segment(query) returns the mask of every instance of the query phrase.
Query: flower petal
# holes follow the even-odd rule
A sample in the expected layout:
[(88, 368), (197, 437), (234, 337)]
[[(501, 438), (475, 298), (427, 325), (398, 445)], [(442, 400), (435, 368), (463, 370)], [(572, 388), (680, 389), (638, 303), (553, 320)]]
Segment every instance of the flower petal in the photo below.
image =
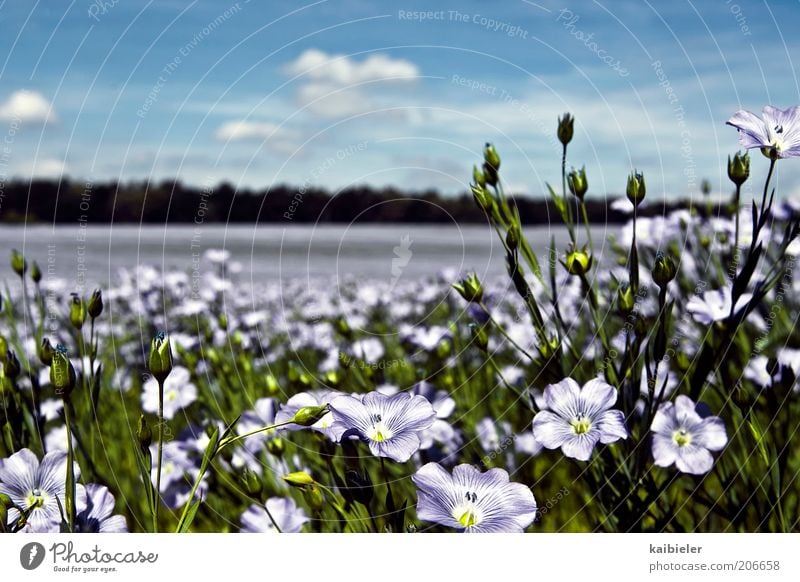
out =
[(624, 414), (619, 410), (607, 410), (595, 421), (595, 425), (599, 433), (600, 442), (604, 444), (609, 444), (621, 439), (626, 439), (628, 436), (628, 431), (626, 427)]
[(595, 446), (599, 439), (599, 435), (597, 431), (590, 431), (581, 435), (573, 435), (562, 444), (561, 449), (565, 456), (582, 461), (589, 461)]
[(654, 465), (661, 467), (668, 467), (676, 462), (678, 454), (678, 446), (674, 442), (670, 436), (659, 434), (654, 434), (652, 441), (652, 452), (654, 459)]
[(740, 143), (743, 147), (748, 148), (760, 147), (764, 145), (769, 145), (769, 138), (765, 123), (762, 119), (750, 111), (740, 110), (733, 115), (726, 123), (738, 129)]
[(543, 410), (535, 415), (532, 425), (532, 430), (535, 439), (545, 447), (549, 449), (555, 449), (560, 447), (569, 438), (574, 435), (574, 431), (572, 431), (566, 420), (547, 410)]
[(728, 440), (724, 423), (721, 418), (714, 416), (710, 416), (702, 420), (693, 430), (693, 434), (696, 444), (707, 449), (714, 451), (722, 450), (726, 445)]
[(599, 378), (594, 378), (585, 384), (581, 391), (580, 398), (584, 406), (583, 412), (590, 418), (600, 413), (613, 407), (617, 399), (617, 392), (615, 388)]
[(678, 455), (676, 461), (676, 466), (681, 472), (698, 475), (707, 473), (713, 466), (713, 457), (707, 449), (692, 443), (678, 448)]
[(545, 401), (548, 408), (563, 418), (569, 418), (575, 415), (578, 411), (580, 403), (580, 387), (574, 379), (570, 378), (566, 378), (558, 383), (549, 385), (545, 388), (544, 395)]
[(371, 423), (369, 413), (366, 407), (359, 399), (349, 395), (336, 398), (331, 402), (330, 407), (335, 419), (345, 425), (346, 428), (355, 428), (363, 433), (367, 431)]
[[(4, 493), (17, 498), (25, 495), (37, 486), (37, 474), (39, 467), (39, 461), (35, 454), (28, 449), (23, 449), (4, 460), (0, 468), (0, 493)], [(15, 503), (18, 503), (18, 499), (15, 499)]]

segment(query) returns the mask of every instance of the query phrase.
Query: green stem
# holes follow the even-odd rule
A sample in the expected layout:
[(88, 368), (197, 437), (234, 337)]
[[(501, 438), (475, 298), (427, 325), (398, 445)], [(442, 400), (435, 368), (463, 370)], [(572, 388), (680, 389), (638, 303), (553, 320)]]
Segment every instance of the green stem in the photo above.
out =
[[(154, 532), (158, 533), (159, 510), (161, 502), (161, 497), (160, 488), (162, 467), (163, 449), (163, 440), (164, 418), (163, 414), (164, 394), (164, 382), (160, 378), (158, 381), (159, 390), (158, 415), (158, 434), (157, 455), (156, 476), (154, 518)], [(194, 498), (190, 496), (190, 502)], [(187, 506), (192, 504), (188, 502)]]
[(581, 200), (580, 205), (588, 242), (591, 253), (593, 254), (594, 249), (593, 244), (590, 228), (586, 206), (585, 202)]
[(76, 509), (75, 504), (76, 489), (75, 485), (74, 462), (74, 456), (71, 427), (72, 423), (71, 403), (65, 399), (64, 404), (65, 423), (67, 435), (67, 473), (66, 480), (65, 509), (70, 532), (74, 531)]

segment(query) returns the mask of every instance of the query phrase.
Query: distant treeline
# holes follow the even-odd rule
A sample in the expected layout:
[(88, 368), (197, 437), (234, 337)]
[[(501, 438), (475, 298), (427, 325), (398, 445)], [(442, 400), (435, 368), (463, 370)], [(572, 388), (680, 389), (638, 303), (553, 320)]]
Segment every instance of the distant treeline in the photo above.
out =
[[(403, 191), (393, 188), (378, 189), (367, 186), (355, 186), (334, 192), (318, 188), (302, 189), (288, 185), (280, 185), (266, 189), (235, 189), (229, 182), (206, 188), (187, 186), (177, 181), (112, 183), (89, 183), (64, 179), (60, 181), (15, 181), (0, 185), (0, 221), (7, 223), (23, 222), (66, 223), (82, 222), (147, 223), (282, 223), (346, 223), (357, 222), (430, 223), (480, 223), (486, 220), (476, 206), (471, 195), (445, 196), (433, 190)], [(527, 197), (515, 198), (524, 224), (546, 224), (560, 221), (554, 206), (548, 199)], [(613, 197), (606, 199), (587, 199), (588, 218), (593, 223), (619, 223), (627, 220), (627, 215), (610, 208)], [(648, 205), (640, 214), (655, 215), (688, 205), (683, 200)]]

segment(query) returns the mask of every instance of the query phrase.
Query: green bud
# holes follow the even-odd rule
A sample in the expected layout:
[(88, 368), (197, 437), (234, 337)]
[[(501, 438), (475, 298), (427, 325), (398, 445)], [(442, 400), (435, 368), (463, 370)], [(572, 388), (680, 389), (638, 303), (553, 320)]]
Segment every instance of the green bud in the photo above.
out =
[(14, 271), (18, 276), (23, 277), (27, 270), (27, 262), (22, 254), (15, 249), (11, 250), (11, 266)]
[(4, 336), (0, 335), (0, 356), (4, 354), (8, 351), (8, 345), (7, 341)]
[(483, 188), (486, 183), (485, 177), (481, 170), (479, 169), (477, 165), (473, 165), (473, 181), (476, 186)]
[(136, 436), (142, 454), (146, 456), (150, 454), (150, 446), (152, 442), (152, 432), (146, 420), (145, 416), (141, 413), (139, 420), (139, 424)]
[(13, 502), (8, 495), (0, 493), (0, 533), (6, 533), (6, 530), (8, 518), (8, 510), (13, 507)]
[(68, 356), (66, 348), (59, 343), (53, 354), (50, 369), (50, 381), (54, 388), (56, 393), (64, 400), (68, 399), (75, 386), (76, 380), (76, 372)]
[(85, 304), (82, 298), (77, 294), (73, 292), (70, 307), (70, 320), (74, 328), (80, 331), (85, 321), (87, 313)]
[(321, 490), (318, 486), (314, 485), (303, 489), (303, 495), (310, 508), (314, 511), (317, 512), (321, 511), (324, 503), (324, 498)]
[(627, 197), (636, 208), (645, 198), (646, 192), (646, 188), (644, 176), (641, 172), (634, 172), (629, 175), (627, 185), (626, 193)]
[(275, 437), (267, 441), (266, 446), (269, 453), (278, 458), (282, 457), (285, 451), (285, 441), (280, 437)]
[(738, 152), (732, 157), (734, 158), (728, 157), (728, 177), (735, 185), (740, 186), (749, 179), (750, 169), (750, 160), (748, 151), (743, 154)]
[(489, 340), (488, 336), (483, 326), (473, 323), (469, 324), (469, 325), (473, 341), (476, 345), (481, 351), (486, 352), (488, 348), (488, 344)]
[(483, 212), (490, 214), (492, 209), (492, 197), (490, 192), (486, 189), (485, 185), (471, 185), (472, 194), (476, 204)]
[(518, 248), (520, 237), (520, 233), (518, 225), (513, 224), (509, 226), (506, 237), (506, 243), (510, 250), (514, 251)]
[(559, 141), (565, 146), (572, 141), (574, 130), (574, 117), (569, 113), (565, 113), (564, 115), (558, 118), (558, 126), (557, 133)]
[(565, 265), (569, 274), (580, 276), (585, 275), (591, 268), (593, 260), (591, 255), (587, 251), (586, 247), (579, 249), (572, 247), (566, 255)]
[(585, 195), (588, 188), (588, 182), (585, 171), (585, 166), (578, 170), (573, 169), (567, 176), (567, 181), (570, 192), (580, 200), (583, 201)]
[(451, 352), (451, 345), (450, 341), (443, 339), (436, 345), (435, 352), (438, 358), (444, 359), (449, 356)]
[(38, 348), (37, 353), (38, 356), (43, 365), (50, 366), (53, 358), (54, 350), (49, 338), (44, 337), (41, 342)]
[(711, 184), (707, 179), (703, 179), (701, 182), (701, 190), (702, 194), (706, 196), (710, 195), (711, 191)]
[(21, 372), (21, 368), (20, 363), (14, 351), (9, 349), (6, 353), (3, 364), (3, 375), (13, 381), (18, 377)]
[(244, 489), (250, 497), (259, 497), (262, 490), (262, 483), (259, 476), (249, 468), (245, 467), (240, 476), (240, 481)]
[(552, 336), (545, 342), (540, 343), (538, 349), (541, 356), (546, 360), (552, 357), (557, 354), (560, 344), (559, 340), (556, 336)]
[(228, 319), (226, 315), (227, 314), (221, 313), (218, 317), (218, 324), (221, 330), (226, 331), (228, 328)]
[(471, 302), (479, 303), (482, 301), (483, 293), (483, 288), (475, 272), (468, 275), (459, 282), (452, 285), (452, 286), (466, 301)]
[(490, 165), (495, 171), (499, 170), (501, 164), (501, 160), (499, 155), (494, 147), (491, 143), (486, 143), (484, 150), (484, 159), (485, 163)]
[(635, 299), (633, 289), (627, 284), (621, 284), (617, 290), (617, 302), (619, 311), (624, 315), (631, 313), (635, 305)]
[(172, 370), (173, 364), (172, 356), (169, 339), (162, 330), (156, 334), (152, 341), (151, 346), (149, 364), (149, 371), (161, 384), (168, 377)]
[(90, 298), (88, 302), (87, 309), (89, 316), (93, 319), (95, 319), (101, 315), (104, 307), (103, 302), (102, 295), (102, 291), (99, 289), (95, 289)]
[(338, 372), (335, 370), (330, 370), (324, 374), (325, 383), (330, 386), (334, 387), (339, 385), (341, 379)]
[(266, 387), (268, 394), (274, 395), (278, 393), (279, 389), (279, 384), (277, 379), (271, 374), (266, 375)]
[(35, 284), (39, 284), (42, 278), (42, 273), (36, 261), (33, 261), (31, 268), (31, 278)]
[(663, 288), (676, 277), (677, 270), (673, 260), (667, 255), (660, 251), (659, 251), (656, 256), (652, 271), (652, 276), (654, 281), (659, 287)]
[(303, 489), (309, 487), (315, 486), (316, 482), (308, 473), (301, 471), (290, 473), (282, 477), (285, 482), (294, 487)]
[(324, 405), (320, 406), (309, 406), (300, 408), (295, 414), (292, 420), (293, 423), (302, 426), (310, 426), (316, 423), (327, 414), (329, 410), (328, 405)]

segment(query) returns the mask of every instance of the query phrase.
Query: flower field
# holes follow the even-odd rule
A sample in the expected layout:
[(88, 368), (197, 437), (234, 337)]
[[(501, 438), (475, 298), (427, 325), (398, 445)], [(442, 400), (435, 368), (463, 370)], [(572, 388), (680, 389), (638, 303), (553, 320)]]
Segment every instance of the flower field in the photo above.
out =
[[(739, 133), (742, 151), (727, 160), (732, 199), (720, 208), (700, 205), (654, 217), (636, 216), (649, 201), (645, 176), (633, 170), (620, 203), (630, 214), (629, 222), (610, 240), (592, 240), (584, 203), (591, 176), (565, 165), (550, 192), (558, 224), (570, 234), (568, 248), (532, 249), (524, 236), (524, 221), (503, 188), (501, 155), (489, 144), (472, 177), (471, 191), (503, 247), (508, 276), (493, 281), (444, 269), (423, 279), (386, 282), (316, 278), (245, 285), (225, 268), (230, 258), (224, 249), (205, 253), (198, 293), (189, 272), (162, 272), (150, 266), (119, 272), (114, 286), (85, 297), (69, 294), (67, 283), (43, 277), (36, 257), (10, 253), (16, 277), (5, 282), (0, 313), (1, 396), (0, 429), (0, 529), (9, 532), (695, 532), (800, 532), (799, 365), (800, 280), (794, 275), (800, 229), (798, 207), (774, 191), (776, 173), (800, 153), (800, 110), (766, 108), (762, 117), (738, 111), (729, 122)], [(767, 168), (766, 184), (753, 186), (753, 200), (741, 194), (752, 165)], [(565, 114), (555, 129), (566, 159), (575, 119)]]

